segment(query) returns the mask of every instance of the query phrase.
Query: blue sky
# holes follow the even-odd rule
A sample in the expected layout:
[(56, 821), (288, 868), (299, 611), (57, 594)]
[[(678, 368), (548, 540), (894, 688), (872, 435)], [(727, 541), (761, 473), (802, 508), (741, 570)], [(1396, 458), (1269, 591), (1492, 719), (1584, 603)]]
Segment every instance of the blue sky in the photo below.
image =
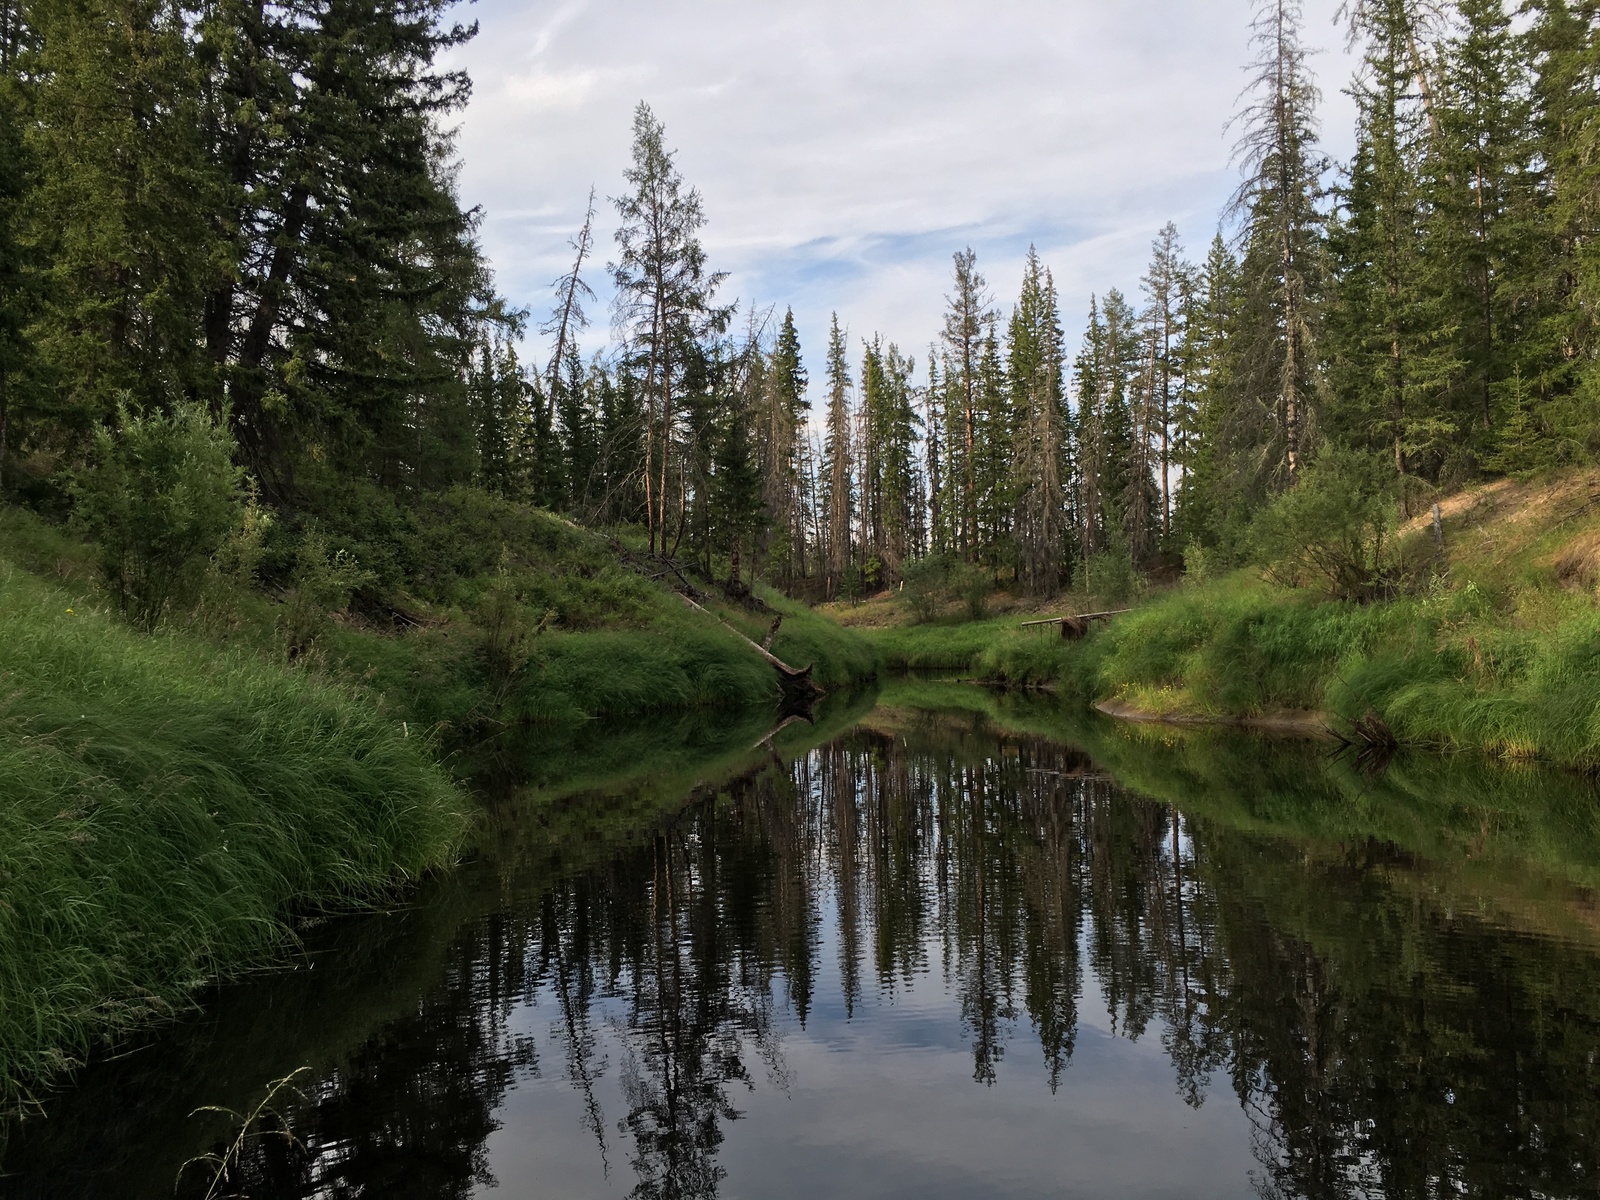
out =
[[(664, 123), (682, 175), (703, 194), (708, 221), (703, 238), (713, 268), (729, 272), (724, 299), (795, 310), (808, 363), (817, 377), (830, 312), (837, 310), (854, 343), (877, 332), (922, 360), (939, 326), (953, 252), (971, 244), (1002, 308), (1010, 307), (1030, 242), (1056, 275), (1068, 334), (1075, 344), (1091, 295), (1115, 286), (1135, 294), (1155, 232), (1170, 218), (1193, 258), (1202, 256), (1237, 177), (1226, 127), (1246, 78), (1249, 0), (986, 0), (984, 4), (848, 0), (481, 0), (466, 12), (480, 22), (480, 37), (454, 55), (474, 78), (474, 98), (458, 130), (462, 200), (485, 209), (482, 239), (504, 293), (540, 321), (549, 307), (549, 283), (565, 269), (591, 182), (601, 198), (592, 284), (601, 295), (587, 346), (601, 348), (611, 336), (604, 272), (616, 220), (606, 198), (622, 190), (633, 106), (644, 98)], [(1345, 91), (1352, 68), (1333, 0), (1305, 0), (1306, 38), (1323, 92), (1324, 149), (1341, 159), (1350, 153), (1353, 110)]]

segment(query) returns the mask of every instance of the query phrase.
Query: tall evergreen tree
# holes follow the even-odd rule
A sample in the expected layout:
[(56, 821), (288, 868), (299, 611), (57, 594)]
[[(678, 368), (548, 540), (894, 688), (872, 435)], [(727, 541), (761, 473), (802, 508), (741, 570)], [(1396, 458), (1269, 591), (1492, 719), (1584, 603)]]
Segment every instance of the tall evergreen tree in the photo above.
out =
[(877, 583), (890, 585), (900, 577), (901, 567), (912, 551), (913, 504), (916, 482), (914, 461), (917, 423), (911, 381), (915, 365), (892, 343), (885, 347), (877, 336), (865, 346), (862, 373), (863, 450), (859, 471), (859, 490), (864, 526), (863, 554), (877, 561)]
[(1440, 336), (1446, 318), (1425, 280), (1427, 217), (1422, 176), (1432, 140), (1426, 114), (1414, 90), (1415, 20), (1410, 0), (1371, 0), (1354, 18), (1355, 33), (1364, 43), (1363, 63), (1352, 90), (1358, 109), (1357, 151), (1329, 239), (1338, 280), (1328, 318), (1328, 346), (1334, 430), (1343, 441), (1389, 455), (1398, 476), (1417, 473), (1436, 475), (1456, 427), (1442, 400), (1453, 368), (1448, 341)]
[(1168, 222), (1152, 245), (1152, 259), (1142, 283), (1146, 305), (1144, 319), (1150, 348), (1146, 392), (1148, 414), (1145, 423), (1154, 453), (1154, 466), (1160, 489), (1160, 534), (1165, 540), (1171, 532), (1173, 477), (1176, 464), (1173, 455), (1174, 409), (1183, 374), (1180, 350), (1184, 335), (1183, 289), (1188, 268), (1183, 259), (1176, 226)]
[(664, 128), (643, 101), (635, 110), (632, 162), (624, 175), (633, 192), (614, 201), (621, 221), (615, 236), (619, 258), (610, 267), (618, 295), (618, 313), (642, 363), (646, 418), (644, 437), (644, 493), (650, 550), (665, 549), (670, 505), (676, 501), (680, 528), (686, 496), (686, 479), (679, 436), (677, 404), (683, 374), (695, 342), (725, 325), (729, 310), (713, 307), (715, 293), (726, 275), (707, 272), (699, 232), (705, 221), (699, 191), (686, 187), (664, 142)]
[(827, 410), (821, 470), (822, 504), (825, 514), (823, 551), (824, 557), (824, 592), (829, 599), (836, 598), (853, 565), (852, 527), (855, 509), (852, 421), (850, 394), (853, 385), (849, 371), (846, 340), (835, 313), (832, 318), (827, 356)]
[(764, 374), (765, 417), (762, 423), (760, 451), (764, 504), (773, 529), (767, 555), (781, 585), (788, 592), (807, 572), (807, 527), (803, 489), (800, 484), (805, 423), (810, 406), (806, 396), (808, 381), (792, 309), (786, 313)]
[(1092, 297), (1087, 325), (1074, 365), (1074, 380), (1077, 398), (1078, 454), (1076, 480), (1079, 491), (1077, 508), (1081, 524), (1079, 535), (1080, 547), (1086, 557), (1104, 548), (1108, 526), (1106, 478), (1107, 437), (1106, 420), (1107, 381), (1110, 373), (1106, 342), (1106, 327), (1100, 313), (1098, 297)]
[(1234, 334), (1240, 306), (1240, 266), (1220, 234), (1213, 238), (1206, 260), (1189, 288), (1183, 352), (1187, 393), (1184, 422), (1179, 440), (1183, 473), (1177, 500), (1175, 522), (1180, 544), (1216, 545), (1234, 524), (1233, 482), (1224, 451), (1226, 429), (1234, 383), (1237, 340)]
[(1502, 0), (1457, 0), (1457, 33), (1446, 40), (1439, 112), (1441, 131), (1430, 179), (1429, 275), (1445, 314), (1445, 327), (1454, 331), (1454, 355), (1458, 364), (1447, 393), (1449, 408), (1463, 433), (1471, 434), (1465, 445), (1480, 458), (1491, 451), (1498, 396), (1514, 404), (1507, 387), (1518, 370), (1514, 346), (1523, 330), (1523, 310), (1514, 304), (1511, 282), (1524, 270), (1531, 200), (1528, 173), (1533, 155), (1526, 71)]
[(120, 402), (131, 401), (135, 409), (162, 410), (177, 400), (209, 391), (195, 337), (208, 288), (229, 266), (229, 247), (219, 240), (212, 216), (223, 201), (222, 179), (203, 138), (202, 71), (189, 39), (188, 13), (153, 0), (39, 0), (27, 9), (38, 39), (29, 67), (34, 78), (28, 134), (39, 177), (28, 201), (29, 240), (38, 247), (44, 269), (43, 311), (31, 334), (58, 400), (58, 422), (81, 437), (94, 425), (111, 419)]
[(1232, 467), (1252, 493), (1294, 484), (1315, 428), (1317, 326), (1324, 279), (1323, 215), (1320, 209), (1322, 163), (1316, 152), (1318, 92), (1309, 71), (1301, 38), (1302, 9), (1299, 0), (1257, 0), (1251, 35), (1256, 52), (1249, 101), (1236, 119), (1243, 129), (1236, 149), (1245, 175), (1230, 208), (1243, 219), (1243, 284), (1238, 371), (1225, 430)]
[(1534, 0), (1524, 7), (1534, 18), (1526, 41), (1536, 74), (1533, 86), (1533, 121), (1549, 230), (1531, 278), (1519, 291), (1541, 296), (1539, 327), (1531, 333), (1539, 344), (1530, 382), (1541, 404), (1547, 456), (1558, 460), (1600, 454), (1600, 257), (1595, 231), (1600, 230), (1600, 4), (1593, 0)]
[(945, 438), (946, 471), (959, 501), (952, 509), (956, 549), (974, 558), (976, 554), (978, 515), (978, 430), (983, 387), (982, 370), (984, 343), (993, 314), (986, 281), (976, 268), (976, 254), (969, 248), (954, 255), (954, 287), (948, 295), (943, 334), (946, 363), (944, 374), (945, 395), (954, 406), (947, 402), (946, 424), (954, 423), (956, 438)]
[(944, 381), (934, 348), (930, 346), (928, 359), (929, 381), (924, 394), (923, 422), (926, 433), (924, 452), (928, 513), (928, 552), (937, 555), (947, 553), (954, 544), (948, 530), (948, 509), (945, 492), (948, 476), (942, 433), (947, 419)]
[(1010, 455), (1018, 579), (1024, 588), (1036, 594), (1053, 594), (1067, 569), (1067, 512), (1065, 475), (1069, 441), (1069, 415), (1064, 394), (1064, 348), (1053, 281), (1030, 246), (1020, 293), (1007, 332), (1007, 356), (1013, 426)]
[(23, 120), (24, 86), (20, 66), (25, 43), (21, 0), (0, 0), (0, 502), (6, 496), (8, 455), (14, 445), (11, 416), (22, 407), (17, 398), (22, 390), (25, 367), (31, 356), (31, 343), (25, 332), (31, 318), (31, 273), (26, 270), (23, 234), (29, 179)]

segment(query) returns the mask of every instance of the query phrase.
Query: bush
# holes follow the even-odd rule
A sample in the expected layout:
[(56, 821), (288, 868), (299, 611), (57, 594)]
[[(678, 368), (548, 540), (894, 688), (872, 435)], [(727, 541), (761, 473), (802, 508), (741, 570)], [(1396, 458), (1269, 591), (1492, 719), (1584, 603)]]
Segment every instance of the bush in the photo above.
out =
[(932, 621), (951, 603), (960, 602), (970, 620), (982, 620), (986, 614), (987, 600), (993, 588), (992, 580), (982, 568), (952, 555), (930, 555), (918, 560), (906, 563), (901, 573), (905, 586), (904, 596), (918, 622)]
[(1132, 597), (1137, 589), (1138, 579), (1132, 559), (1125, 547), (1114, 543), (1110, 548), (1088, 557), (1085, 573), (1085, 585), (1090, 594), (1107, 603), (1121, 603)]
[(1297, 485), (1274, 500), (1258, 517), (1253, 532), (1258, 558), (1276, 581), (1291, 587), (1323, 582), (1334, 598), (1367, 601), (1388, 591), (1397, 565), (1394, 504), (1384, 483), (1386, 473), (1378, 460), (1355, 451), (1329, 445), (1304, 474)]
[(329, 552), (328, 543), (317, 528), (311, 527), (302, 539), (298, 550), (293, 586), (278, 622), (290, 659), (309, 651), (327, 628), (330, 616), (347, 610), (353, 593), (373, 581), (372, 573), (364, 570), (354, 556), (344, 549)]
[(77, 525), (100, 546), (102, 573), (123, 616), (147, 630), (153, 629), (169, 605), (197, 594), (211, 560), (242, 520), (242, 471), (233, 464), (234, 441), (225, 425), (216, 424), (199, 404), (179, 404), (172, 413), (137, 416), (119, 409), (119, 430), (100, 429), (96, 434), (94, 467), (71, 485)]

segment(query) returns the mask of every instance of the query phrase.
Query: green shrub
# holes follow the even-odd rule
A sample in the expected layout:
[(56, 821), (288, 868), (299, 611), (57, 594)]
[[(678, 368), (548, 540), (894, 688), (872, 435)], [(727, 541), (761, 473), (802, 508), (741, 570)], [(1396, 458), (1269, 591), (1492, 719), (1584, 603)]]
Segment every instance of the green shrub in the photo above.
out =
[(169, 606), (197, 595), (212, 558), (241, 522), (243, 472), (233, 464), (234, 442), (225, 425), (214, 422), (201, 405), (178, 404), (171, 414), (135, 415), (121, 408), (117, 430), (101, 429), (96, 433), (94, 465), (72, 483), (75, 522), (100, 548), (102, 574), (123, 615), (146, 630), (153, 629)]
[(1335, 598), (1365, 601), (1389, 591), (1398, 561), (1395, 540), (1396, 511), (1383, 465), (1370, 455), (1330, 445), (1305, 472), (1298, 483), (1267, 506), (1256, 520), (1253, 532), (1258, 557), (1277, 581), (1291, 587), (1321, 582)]
[(1085, 587), (1089, 593), (1106, 603), (1114, 604), (1126, 602), (1137, 591), (1138, 577), (1132, 559), (1125, 546), (1115, 542), (1109, 548), (1089, 556), (1085, 571)]
[(298, 551), (293, 585), (279, 619), (279, 630), (291, 659), (309, 651), (326, 631), (331, 617), (347, 610), (353, 593), (374, 581), (372, 573), (364, 570), (351, 553), (343, 549), (330, 552), (328, 542), (314, 526), (302, 537)]
[(924, 622), (933, 620), (950, 604), (960, 602), (969, 620), (982, 620), (986, 614), (988, 598), (993, 590), (993, 579), (981, 567), (952, 555), (930, 555), (905, 564), (902, 574), (905, 584), (904, 596), (916, 619)]

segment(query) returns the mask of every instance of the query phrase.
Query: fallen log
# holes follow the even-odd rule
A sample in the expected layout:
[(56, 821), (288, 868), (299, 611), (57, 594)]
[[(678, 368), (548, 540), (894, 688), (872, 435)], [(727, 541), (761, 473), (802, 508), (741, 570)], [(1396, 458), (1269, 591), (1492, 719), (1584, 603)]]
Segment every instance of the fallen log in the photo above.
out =
[(1075, 640), (1086, 636), (1091, 621), (1104, 620), (1133, 611), (1131, 608), (1049, 618), (1021, 623), (1021, 628), (1026, 628), (1054, 624), (1061, 625), (1061, 638), (1068, 640)]
[(730, 632), (745, 642), (768, 662), (778, 673), (786, 697), (813, 699), (825, 695), (825, 691), (813, 682), (811, 675), (814, 664), (801, 668), (795, 668), (784, 662), (766, 648), (750, 638), (716, 614), (709, 611), (689, 596), (679, 593), (689, 606), (716, 620)]

